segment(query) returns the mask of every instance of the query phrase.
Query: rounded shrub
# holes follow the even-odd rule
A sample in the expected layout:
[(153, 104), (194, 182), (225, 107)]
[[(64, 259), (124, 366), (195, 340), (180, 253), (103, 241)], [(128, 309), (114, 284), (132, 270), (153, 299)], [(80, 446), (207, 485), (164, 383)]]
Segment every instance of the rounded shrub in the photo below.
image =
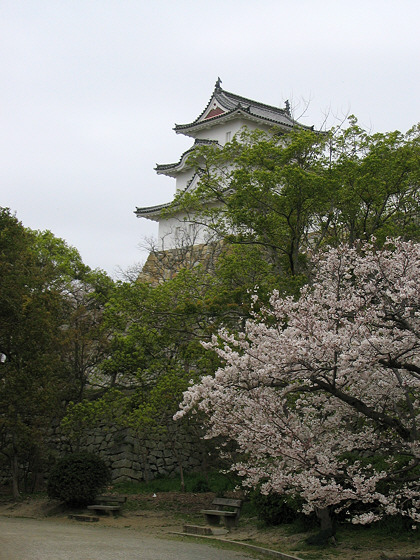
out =
[(60, 459), (53, 468), (50, 473), (48, 481), (48, 496), (62, 501), (71, 506), (85, 506), (92, 503), (98, 493), (110, 480), (110, 473), (103, 460), (99, 457), (93, 454), (87, 453), (73, 453)]
[(267, 525), (276, 525), (292, 523), (301, 517), (300, 509), (302, 504), (298, 497), (287, 495), (281, 495), (276, 493), (272, 493), (265, 495), (257, 491), (252, 496), (251, 500), (255, 508), (257, 515), (257, 517)]

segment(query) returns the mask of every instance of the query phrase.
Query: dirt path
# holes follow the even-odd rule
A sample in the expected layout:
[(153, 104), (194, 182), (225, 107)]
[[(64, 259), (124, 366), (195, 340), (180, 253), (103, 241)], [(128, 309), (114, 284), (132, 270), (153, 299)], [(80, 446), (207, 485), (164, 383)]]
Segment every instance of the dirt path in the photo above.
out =
[[(122, 515), (117, 517), (107, 516), (101, 516), (99, 526), (119, 528), (130, 528), (148, 535), (158, 536), (167, 534), (171, 532), (182, 532), (182, 519), (166, 511), (162, 511), (150, 509), (136, 509), (133, 511), (127, 511)], [(80, 525), (80, 522), (74, 521), (68, 519), (69, 512), (65, 509), (57, 502), (53, 500), (43, 499), (28, 499), (18, 502), (0, 503), (0, 516), (27, 518), (43, 520), (53, 518), (64, 523)]]
[(223, 560), (244, 560), (249, 557), (246, 553), (217, 549), (207, 544), (166, 539), (148, 536), (140, 532), (107, 527), (95, 524), (70, 524), (58, 519), (43, 520), (1, 517), (0, 522), (0, 560), (72, 560), (76, 559), (91, 560), (173, 560)]

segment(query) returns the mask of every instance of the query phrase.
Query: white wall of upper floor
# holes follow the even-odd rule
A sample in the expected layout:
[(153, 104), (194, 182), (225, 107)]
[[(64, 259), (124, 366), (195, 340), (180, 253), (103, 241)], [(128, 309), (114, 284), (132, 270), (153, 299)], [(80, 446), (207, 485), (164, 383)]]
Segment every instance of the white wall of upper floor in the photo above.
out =
[[(270, 127), (248, 121), (244, 119), (233, 119), (235, 120), (225, 122), (200, 131), (195, 134), (195, 138), (202, 140), (209, 140), (216, 141), (222, 146), (229, 142), (245, 127), (250, 131), (258, 130), (269, 131)], [(182, 171), (177, 174), (176, 179), (176, 192), (185, 190), (187, 187), (194, 188), (194, 185), (190, 183), (195, 174), (195, 169), (184, 167)], [(195, 181), (199, 180), (195, 177)]]
[(176, 216), (170, 218), (166, 218), (159, 221), (158, 244), (158, 250), (162, 251), (208, 243), (212, 234), (208, 228), (203, 224), (199, 224), (189, 220), (186, 214), (181, 213)]
[[(170, 218), (163, 218), (159, 219), (158, 243), (158, 249), (162, 251), (183, 247), (208, 243), (214, 236), (211, 230), (204, 224), (197, 224), (192, 217), (188, 217), (186, 214), (181, 213)], [(241, 131), (245, 126), (249, 131), (257, 130), (269, 131), (271, 127), (254, 123), (245, 119), (233, 119), (233, 120), (218, 124), (214, 124), (212, 127), (203, 129), (194, 134), (195, 138), (199, 139), (216, 141), (222, 146), (231, 141), (235, 135)], [(176, 176), (176, 192), (183, 191), (188, 187), (193, 190), (199, 180), (195, 170), (186, 166)]]
[(222, 123), (213, 125), (211, 128), (206, 128), (195, 133), (194, 137), (198, 139), (215, 140), (222, 146), (233, 139), (233, 137), (245, 127), (251, 131), (258, 129), (260, 130), (269, 131), (270, 127), (262, 124), (258, 124), (243, 118), (236, 118)]
[(186, 188), (189, 184), (195, 173), (195, 169), (191, 168), (184, 168), (184, 170), (177, 175), (176, 180), (176, 192), (182, 191), (186, 189)]

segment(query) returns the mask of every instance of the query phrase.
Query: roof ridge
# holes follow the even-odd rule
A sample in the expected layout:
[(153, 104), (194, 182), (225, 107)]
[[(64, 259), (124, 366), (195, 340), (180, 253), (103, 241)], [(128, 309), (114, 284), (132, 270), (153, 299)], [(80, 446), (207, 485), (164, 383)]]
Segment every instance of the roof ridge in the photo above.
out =
[(287, 116), (289, 116), (285, 109), (271, 105), (265, 104), (267, 103), (262, 103), (249, 98), (247, 98), (220, 88), (220, 92), (225, 94), (228, 96), (232, 97), (237, 100), (245, 102), (261, 107), (268, 109), (272, 109), (283, 114)]

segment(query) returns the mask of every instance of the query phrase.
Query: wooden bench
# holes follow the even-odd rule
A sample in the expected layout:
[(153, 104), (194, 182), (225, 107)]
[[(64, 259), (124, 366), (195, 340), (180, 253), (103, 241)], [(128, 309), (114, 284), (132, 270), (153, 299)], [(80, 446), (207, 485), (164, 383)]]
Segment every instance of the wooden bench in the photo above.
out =
[(103, 495), (95, 498), (95, 504), (87, 506), (87, 509), (93, 511), (98, 514), (103, 513), (107, 513), (108, 515), (112, 515), (116, 516), (119, 512), (122, 506), (126, 501), (126, 497), (122, 496)]
[(219, 525), (221, 517), (222, 518), (227, 529), (231, 529), (237, 526), (240, 514), (241, 504), (242, 506), (242, 500), (225, 498), (215, 498), (212, 503), (213, 509), (205, 510), (201, 511), (204, 515), (208, 524), (214, 526)]

